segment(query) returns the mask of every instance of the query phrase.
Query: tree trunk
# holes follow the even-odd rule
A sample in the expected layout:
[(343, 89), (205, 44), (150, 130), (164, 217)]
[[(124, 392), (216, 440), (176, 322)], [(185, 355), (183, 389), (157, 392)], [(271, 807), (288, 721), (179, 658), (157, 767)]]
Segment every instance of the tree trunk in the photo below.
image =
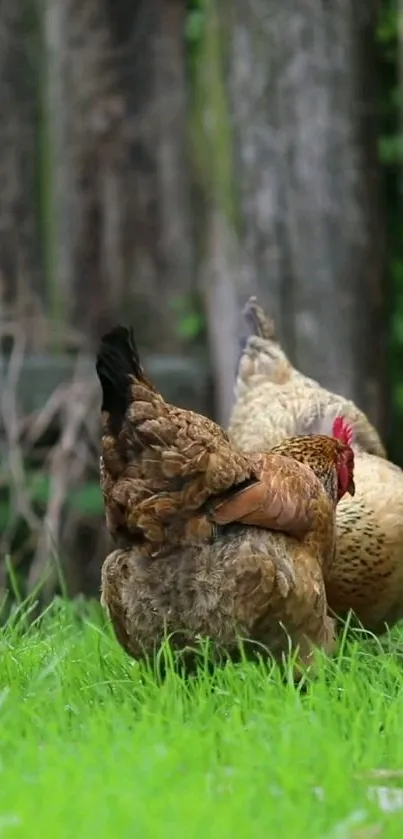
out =
[(186, 113), (187, 97), (183, 32), (187, 5), (181, 0), (122, 0), (117, 4), (109, 0), (111, 26), (115, 34), (115, 44), (122, 57), (121, 78), (127, 104), (126, 135), (129, 163), (125, 191), (127, 207), (126, 228), (126, 253), (129, 274), (127, 300), (134, 305), (135, 324), (148, 346), (167, 352), (179, 346), (178, 328), (172, 304), (179, 301), (185, 303), (194, 288), (194, 260), (190, 211), (190, 186), (188, 162)]
[(84, 0), (57, 0), (54, 4), (49, 1), (47, 35), (50, 64), (48, 105), (49, 129), (53, 154), (51, 219), (54, 223), (56, 247), (53, 262), (55, 283), (63, 303), (62, 310), (94, 343), (102, 331), (121, 318), (133, 322), (141, 342), (165, 350), (178, 346), (177, 326), (169, 307), (172, 298), (189, 295), (193, 287), (193, 254), (189, 207), (189, 184), (186, 159), (186, 91), (183, 48), (184, 3), (180, 0)]
[(377, 58), (374, 44), (377, 4), (375, 0), (363, 5), (347, 0), (324, 3), (319, 0), (286, 0), (282, 3), (259, 0), (228, 0), (224, 8), (229, 50), (227, 79), (230, 94), (235, 154), (235, 170), (239, 186), (241, 209), (241, 249), (247, 274), (259, 287), (262, 300), (279, 320), (287, 350), (302, 370), (328, 387), (356, 400), (382, 430), (383, 426), (383, 351), (385, 324), (383, 311), (385, 264), (383, 209), (380, 192), (377, 152)]
[(244, 276), (239, 260), (238, 225), (239, 221), (232, 155), (232, 141), (225, 73), (225, 28), (221, 23), (216, 0), (206, 0), (204, 8), (205, 24), (193, 82), (192, 141), (196, 180), (201, 198), (198, 222), (199, 255), (198, 276), (199, 287), (204, 299), (211, 356), (216, 385), (216, 415), (219, 422), (226, 426), (233, 401), (233, 387), (239, 348), (239, 314), (243, 292), (246, 297), (250, 286), (245, 290)]
[(37, 207), (35, 158), (36, 152), (36, 123), (38, 112), (38, 100), (36, 82), (36, 69), (39, 52), (39, 32), (32, 2), (26, 0), (16, 3), (12, 0), (3, 0), (0, 9), (0, 71), (1, 85), (0, 108), (0, 296), (3, 317), (6, 311), (10, 317), (18, 319), (32, 311), (36, 296), (40, 291), (40, 254), (36, 213)]

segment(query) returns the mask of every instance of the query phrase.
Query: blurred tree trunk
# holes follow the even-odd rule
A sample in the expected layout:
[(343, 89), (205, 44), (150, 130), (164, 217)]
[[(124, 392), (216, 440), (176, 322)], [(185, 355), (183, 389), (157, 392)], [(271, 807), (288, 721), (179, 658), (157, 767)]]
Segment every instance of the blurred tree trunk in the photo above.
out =
[(6, 310), (11, 317), (19, 317), (31, 310), (35, 300), (34, 294), (40, 292), (40, 258), (36, 212), (36, 175), (35, 166), (36, 144), (36, 124), (38, 113), (38, 101), (35, 70), (39, 52), (39, 32), (33, 5), (29, 0), (22, 0), (18, 4), (11, 0), (3, 0), (0, 6), (0, 76), (1, 80), (0, 115), (0, 296), (3, 317)]
[(385, 263), (384, 226), (377, 154), (377, 57), (375, 48), (376, 0), (361, 5), (349, 0), (324, 3), (319, 0), (229, 0), (219, 5), (224, 33), (226, 76), (232, 121), (234, 157), (232, 175), (238, 186), (240, 251), (237, 272), (252, 291), (258, 286), (262, 300), (279, 320), (287, 351), (304, 371), (327, 386), (355, 399), (383, 429), (384, 396), (383, 392), (385, 320), (383, 312)]
[(56, 245), (52, 261), (60, 308), (93, 340), (120, 317), (133, 322), (139, 333), (140, 340), (163, 349), (173, 348), (178, 342), (169, 305), (171, 297), (187, 295), (193, 288), (193, 252), (191, 240), (186, 153), (186, 95), (183, 47), (185, 4), (180, 0), (48, 0), (46, 27), (49, 59), (48, 90), (48, 113), (53, 162), (51, 174), (53, 184), (50, 217)]
[(199, 198), (198, 251), (198, 284), (204, 299), (210, 348), (216, 383), (216, 412), (218, 421), (225, 425), (228, 421), (233, 399), (234, 378), (239, 350), (239, 314), (243, 290), (243, 275), (240, 269), (238, 235), (239, 219), (232, 153), (231, 119), (225, 73), (225, 26), (221, 25), (217, 0), (204, 0), (204, 25), (193, 80), (191, 131), (196, 180)]

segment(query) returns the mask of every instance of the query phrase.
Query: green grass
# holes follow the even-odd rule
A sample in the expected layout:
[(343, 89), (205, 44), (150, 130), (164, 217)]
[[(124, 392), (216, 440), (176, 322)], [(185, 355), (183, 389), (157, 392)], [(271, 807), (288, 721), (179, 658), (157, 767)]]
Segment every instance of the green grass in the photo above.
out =
[[(385, 650), (361, 640), (352, 641), (333, 661), (320, 660), (320, 675), (304, 694), (258, 665), (227, 666), (209, 677), (202, 669), (197, 677), (184, 682), (172, 670), (163, 684), (158, 684), (151, 671), (130, 661), (120, 649), (95, 608), (84, 611), (59, 601), (26, 632), (21, 619), (10, 620), (1, 637), (0, 672), (0, 837), (106, 839), (182, 837), (200, 839), (288, 837), (343, 839), (380, 836), (401, 838), (403, 819), (403, 661), (398, 632), (385, 643)], [(389, 770), (385, 779), (377, 770)], [(381, 787), (392, 788), (388, 796)]]

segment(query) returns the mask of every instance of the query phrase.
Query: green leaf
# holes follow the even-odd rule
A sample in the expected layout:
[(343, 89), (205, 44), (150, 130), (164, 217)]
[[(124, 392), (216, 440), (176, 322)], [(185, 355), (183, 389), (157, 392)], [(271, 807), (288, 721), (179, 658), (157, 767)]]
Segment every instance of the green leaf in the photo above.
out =
[(179, 335), (184, 339), (190, 339), (194, 338), (199, 334), (202, 329), (203, 325), (203, 318), (199, 314), (195, 313), (190, 313), (180, 320), (178, 329)]
[(67, 499), (68, 504), (72, 510), (79, 512), (87, 516), (93, 516), (102, 515), (103, 511), (103, 498), (99, 483), (94, 481), (86, 483), (81, 487), (70, 492)]

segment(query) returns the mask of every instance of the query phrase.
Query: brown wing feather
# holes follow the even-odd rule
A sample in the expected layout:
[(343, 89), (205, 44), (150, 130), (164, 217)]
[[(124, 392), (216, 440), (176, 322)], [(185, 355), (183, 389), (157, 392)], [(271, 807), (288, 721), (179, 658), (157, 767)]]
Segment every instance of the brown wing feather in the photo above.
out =
[(148, 515), (157, 502), (156, 493), (170, 493), (170, 499), (164, 499), (165, 521), (185, 508), (190, 512), (198, 509), (212, 496), (228, 491), (232, 486), (255, 476), (253, 459), (233, 449), (225, 432), (212, 421), (191, 411), (183, 410), (165, 402), (160, 395), (149, 391), (143, 384), (135, 382), (131, 389), (133, 400), (119, 440), (119, 446), (131, 454), (126, 458), (129, 462), (122, 471), (120, 477), (133, 482), (141, 481), (149, 491), (147, 501), (139, 506), (134, 505), (135, 498), (131, 498), (131, 503), (140, 515)]
[[(252, 478), (257, 478), (256, 459), (233, 449), (225, 432), (209, 419), (170, 405), (154, 392), (149, 392), (144, 385), (133, 383), (131, 391), (134, 398), (117, 441), (103, 434), (103, 472), (101, 479), (106, 505), (108, 526), (111, 532), (127, 528), (131, 535), (140, 530), (146, 540), (153, 542), (184, 539), (185, 521), (201, 510), (210, 499), (227, 492), (234, 486)], [(205, 531), (211, 530), (211, 523)]]
[(267, 455), (263, 462), (263, 466), (259, 481), (234, 493), (228, 498), (214, 505), (212, 515), (215, 522), (221, 526), (233, 522), (286, 532), (291, 535), (301, 537), (309, 531), (313, 524), (315, 513), (315, 501), (323, 491), (320, 483), (310, 468), (279, 455)]

